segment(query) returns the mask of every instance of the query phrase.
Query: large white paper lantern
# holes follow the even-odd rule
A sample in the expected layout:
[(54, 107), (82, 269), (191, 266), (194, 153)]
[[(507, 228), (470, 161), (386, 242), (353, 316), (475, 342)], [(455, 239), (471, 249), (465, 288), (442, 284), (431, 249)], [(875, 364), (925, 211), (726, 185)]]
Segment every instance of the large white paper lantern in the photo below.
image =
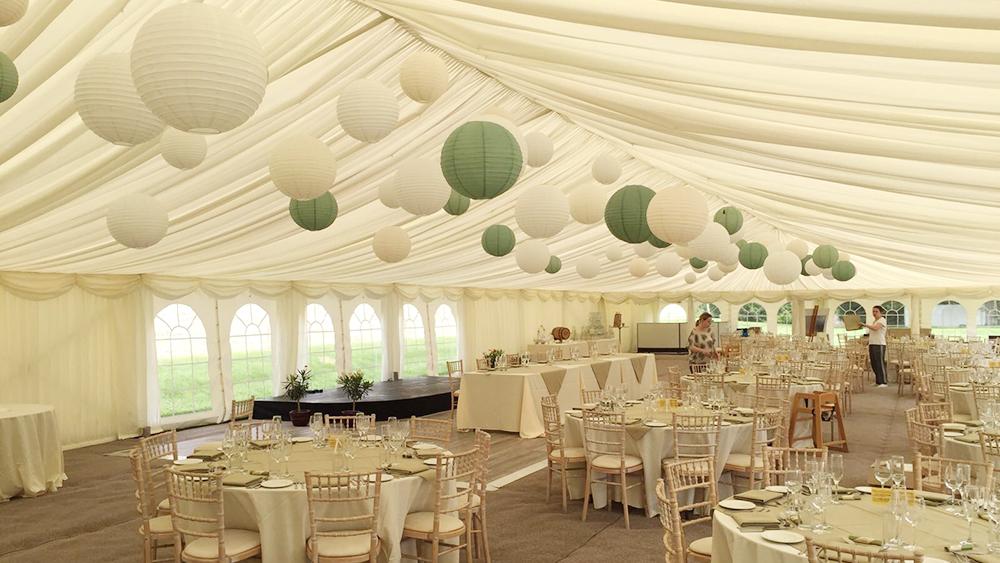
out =
[(605, 209), (609, 195), (606, 188), (598, 184), (589, 184), (573, 191), (569, 197), (569, 207), (571, 216), (578, 222), (584, 224), (596, 224), (603, 221)]
[(719, 265), (715, 265), (708, 269), (707, 275), (711, 281), (720, 281), (727, 274), (720, 267)]
[(592, 162), (592, 175), (595, 180), (603, 184), (611, 184), (617, 181), (621, 175), (622, 169), (618, 159), (609, 153), (602, 153)]
[(769, 281), (778, 285), (786, 285), (792, 283), (798, 279), (802, 266), (800, 258), (793, 252), (787, 250), (783, 250), (775, 253), (769, 253), (764, 263), (763, 268), (765, 276)]
[(429, 157), (408, 159), (401, 164), (395, 176), (395, 188), (397, 200), (402, 208), (415, 215), (429, 215), (441, 209), (448, 201), (452, 191), (443, 175), (437, 158)]
[(169, 222), (166, 209), (151, 196), (143, 194), (131, 194), (119, 198), (108, 207), (106, 218), (107, 226), (112, 237), (117, 241), (125, 246), (132, 248), (146, 248), (160, 241), (166, 234)]
[(694, 283), (697, 279), (697, 278), (696, 274), (692, 272), (688, 272), (683, 278), (685, 283), (689, 285)]
[(565, 227), (569, 220), (569, 206), (566, 196), (556, 187), (548, 185), (538, 185), (521, 193), (515, 206), (514, 212), (517, 224), (528, 236), (536, 238), (546, 238), (556, 235)]
[(321, 140), (305, 135), (296, 135), (280, 141), (271, 154), (269, 164), (271, 180), (281, 192), (293, 199), (306, 200), (314, 199), (331, 189), (335, 182), (337, 164), (333, 153)]
[(576, 265), (576, 270), (579, 276), (585, 279), (591, 279), (599, 275), (601, 269), (601, 265), (599, 260), (596, 256), (588, 255), (579, 259)]
[(655, 255), (658, 249), (648, 242), (644, 242), (638, 244), (632, 245), (633, 250), (636, 255), (641, 258), (650, 258)]
[(384, 262), (391, 263), (396, 263), (406, 258), (411, 250), (411, 240), (407, 233), (401, 228), (397, 226), (388, 226), (382, 228), (374, 234), (372, 244), (375, 255)]
[(687, 244), (687, 248), (693, 255), (706, 260), (719, 261), (726, 257), (728, 250), (731, 246), (728, 232), (724, 226), (714, 222), (709, 222), (701, 234)]
[(553, 143), (549, 137), (543, 133), (535, 131), (525, 135), (525, 141), (527, 149), (526, 164), (532, 167), (539, 167), (548, 163), (552, 158), (554, 151)]
[(420, 103), (430, 103), (435, 101), (447, 90), (449, 79), (446, 63), (437, 55), (427, 52), (419, 52), (407, 58), (401, 65), (399, 80), (404, 93), (413, 100)]
[(678, 274), (684, 266), (684, 261), (674, 254), (667, 252), (659, 256), (655, 263), (656, 270), (662, 277), (672, 277)]
[(384, 182), (379, 186), (378, 193), (378, 197), (382, 204), (391, 209), (395, 209), (400, 207), (400, 205), (397, 194), (396, 178), (394, 177)]
[(686, 185), (676, 185), (661, 190), (650, 200), (647, 210), (647, 221), (651, 232), (660, 239), (675, 244), (687, 244), (699, 236), (710, 222), (708, 215), (708, 205), (703, 195), (698, 191)]
[(160, 151), (165, 161), (173, 167), (184, 170), (195, 168), (203, 162), (207, 154), (207, 142), (205, 136), (176, 130), (168, 127), (160, 138)]
[(730, 244), (726, 248), (722, 253), (718, 261), (721, 264), (732, 266), (732, 270), (725, 270), (727, 273), (735, 270), (739, 263), (739, 249), (736, 245)]
[(261, 46), (251, 31), (233, 13), (198, 1), (168, 7), (156, 13), (142, 25), (136, 35), (131, 53), (131, 70), (136, 89), (146, 106), (167, 125), (183, 131), (205, 134), (214, 134), (231, 130), (247, 121), (256, 111), (263, 98), (268, 79), (268, 70)]
[(538, 273), (544, 270), (549, 264), (550, 254), (548, 247), (543, 241), (536, 239), (528, 239), (518, 244), (515, 250), (515, 259), (517, 264), (521, 270), (527, 273)]
[(623, 249), (619, 246), (615, 245), (607, 248), (605, 252), (605, 255), (609, 262), (613, 262), (617, 261), (623, 258)]
[(808, 246), (806, 242), (800, 239), (794, 239), (785, 246), (787, 250), (792, 252), (801, 259), (808, 255), (809, 251)]
[(635, 257), (630, 261), (628, 269), (630, 274), (634, 277), (639, 278), (644, 277), (649, 271), (649, 262), (643, 258)]
[(738, 258), (737, 261), (732, 263), (721, 263), (717, 264), (718, 268), (725, 273), (730, 273), (734, 271), (738, 268)]
[(382, 139), (394, 130), (398, 122), (399, 112), (397, 100), (393, 92), (377, 81), (369, 79), (359, 79), (346, 86), (337, 100), (337, 115), (341, 126), (348, 135), (363, 142), (373, 143)]
[(77, 110), (85, 125), (97, 135), (116, 145), (131, 146), (152, 140), (163, 131), (165, 125), (142, 102), (132, 82), (129, 53), (113, 53), (98, 56), (87, 63), (81, 70), (75, 82), (74, 99)]
[(29, 0), (0, 0), (0, 27), (8, 26), (20, 20), (25, 14), (28, 8)]
[(672, 246), (679, 257), (686, 260), (695, 257), (695, 255), (687, 246), (677, 245)]

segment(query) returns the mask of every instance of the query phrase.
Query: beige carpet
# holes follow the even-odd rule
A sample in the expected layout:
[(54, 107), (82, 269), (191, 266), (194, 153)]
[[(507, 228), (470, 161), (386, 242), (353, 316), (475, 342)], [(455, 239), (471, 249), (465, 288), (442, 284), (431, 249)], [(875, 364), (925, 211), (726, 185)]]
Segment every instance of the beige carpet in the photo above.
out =
[[(141, 559), (132, 484), (126, 458), (103, 455), (132, 446), (128, 440), (66, 452), (66, 471), (70, 478), (58, 493), (32, 499), (17, 499), (0, 505), (0, 563), (76, 562), (133, 562)], [(581, 502), (571, 502), (567, 515), (562, 513), (558, 502), (544, 503), (545, 472), (541, 471), (507, 485), (489, 496), (489, 532), (494, 562), (595, 562), (613, 559), (632, 562), (663, 561), (659, 520), (646, 518), (640, 509), (631, 510), (632, 531), (624, 531), (620, 504), (611, 510), (592, 511), (587, 523), (580, 522)], [(851, 451), (847, 456), (848, 484), (859, 484), (869, 480), (869, 465), (876, 455), (905, 452), (905, 408), (913, 403), (912, 398), (898, 399), (894, 388), (870, 390), (856, 397), (854, 412), (847, 420)], [(519, 440), (505, 434), (496, 467), (528, 466), (539, 459), (541, 440)], [(181, 435), (192, 440), (205, 440), (218, 427), (186, 431)], [(692, 538), (708, 533), (708, 527), (692, 531)], [(524, 460), (523, 464), (511, 463), (511, 457)]]

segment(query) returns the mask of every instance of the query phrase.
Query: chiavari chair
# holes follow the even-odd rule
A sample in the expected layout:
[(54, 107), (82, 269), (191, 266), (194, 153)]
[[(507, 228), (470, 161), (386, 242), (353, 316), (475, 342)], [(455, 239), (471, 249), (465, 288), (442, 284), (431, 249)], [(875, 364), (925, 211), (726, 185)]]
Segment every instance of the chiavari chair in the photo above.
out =
[(586, 453), (586, 473), (582, 515), (581, 520), (586, 521), (590, 500), (592, 483), (598, 483), (607, 486), (609, 511), (612, 500), (610, 492), (612, 487), (620, 489), (626, 530), (630, 528), (628, 504), (628, 489), (643, 485), (641, 480), (631, 485), (627, 482), (628, 475), (635, 473), (643, 474), (643, 461), (638, 457), (626, 454), (625, 414), (591, 410), (583, 410), (584, 445)]
[(851, 547), (841, 543), (830, 543), (818, 542), (810, 538), (806, 538), (806, 554), (808, 563), (838, 563), (845, 561), (856, 563), (923, 563), (924, 559), (922, 549), (918, 548), (910, 552), (869, 548), (869, 549)]
[(175, 560), (187, 563), (233, 563), (257, 557), (262, 553), (259, 532), (242, 529), (226, 528), (224, 510), (221, 474), (189, 473), (168, 468), (166, 472), (171, 504), (171, 517), (174, 533)]
[[(708, 537), (693, 541), (685, 547), (685, 528), (694, 525), (712, 520), (712, 508), (718, 503), (714, 457), (691, 459), (665, 464), (664, 469), (667, 493), (674, 511), (671, 517), (675, 524), (675, 549), (698, 561), (710, 562), (712, 554), (712, 538)], [(681, 498), (699, 498), (703, 500), (681, 505)], [(691, 514), (690, 518), (683, 520), (681, 514)]]
[(311, 563), (375, 563), (378, 559), (380, 540), (377, 534), (378, 516), (381, 493), (382, 471), (378, 470), (370, 473), (305, 473), (305, 483), (308, 511), (310, 535), (306, 542), (306, 554)]
[[(474, 448), (466, 452), (452, 455), (440, 454), (436, 456), (434, 491), (435, 507), (433, 511), (421, 511), (408, 514), (404, 522), (403, 539), (412, 539), (430, 544), (430, 556), (421, 555), (419, 549), (414, 553), (403, 553), (401, 558), (437, 563), (441, 556), (465, 549), (467, 561), (472, 561), (471, 514), (473, 487), (462, 488), (457, 485), (461, 482), (472, 483), (479, 469), (478, 465), (480, 458), (478, 450)], [(447, 541), (456, 543), (443, 543)]]
[(541, 404), (547, 455), (547, 476), (546, 501), (549, 502), (551, 497), (551, 487), (554, 474), (559, 474), (563, 513), (567, 511), (567, 502), (569, 490), (568, 475), (570, 471), (585, 472), (586, 453), (583, 447), (565, 447), (563, 438), (561, 412), (556, 395), (542, 397)]

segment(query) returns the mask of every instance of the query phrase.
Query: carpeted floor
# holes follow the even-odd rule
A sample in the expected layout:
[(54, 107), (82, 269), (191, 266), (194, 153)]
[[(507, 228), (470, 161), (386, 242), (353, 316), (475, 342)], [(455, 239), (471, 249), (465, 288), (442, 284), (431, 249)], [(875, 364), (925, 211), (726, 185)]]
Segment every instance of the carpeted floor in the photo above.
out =
[[(136, 530), (138, 525), (127, 458), (103, 455), (132, 446), (132, 442), (122, 441), (66, 452), (66, 471), (71, 478), (58, 493), (32, 499), (17, 499), (0, 505), (0, 563), (34, 563), (56, 561), (95, 562), (138, 562), (140, 546)], [(620, 504), (610, 510), (591, 511), (586, 524), (580, 521), (581, 502), (571, 502), (567, 514), (562, 513), (558, 501), (544, 502), (545, 471), (539, 471), (506, 485), (489, 496), (489, 533), (494, 562), (607, 562), (611, 553), (617, 560), (635, 562), (663, 561), (660, 524), (634, 508), (631, 513), (632, 530), (624, 530)], [(913, 404), (913, 398), (898, 398), (894, 388), (869, 390), (855, 397), (854, 412), (846, 419), (851, 451), (846, 455), (847, 485), (862, 484), (870, 479), (869, 465), (877, 455), (905, 454), (906, 444), (904, 409)], [(523, 467), (538, 461), (542, 440), (519, 440), (507, 435), (500, 456), (524, 459)], [(191, 442), (207, 439), (214, 429), (184, 431)], [(691, 540), (711, 532), (708, 525), (689, 531)], [(497, 460), (505, 467), (513, 466), (509, 459)]]

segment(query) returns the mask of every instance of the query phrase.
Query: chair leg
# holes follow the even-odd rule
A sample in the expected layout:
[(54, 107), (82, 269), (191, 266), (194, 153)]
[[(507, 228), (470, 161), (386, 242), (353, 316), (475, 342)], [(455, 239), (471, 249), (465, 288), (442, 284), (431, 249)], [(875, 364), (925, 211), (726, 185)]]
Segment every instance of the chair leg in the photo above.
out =
[(481, 544), (485, 557), (486, 563), (491, 563), (492, 561), (489, 546), (486, 517), (486, 512), (484, 511), (480, 515), (481, 531)]
[(547, 463), (547, 472), (546, 495), (546, 503), (550, 502), (551, 494), (551, 489), (553, 473), (553, 467), (552, 462), (550, 459)]
[(563, 467), (560, 472), (561, 489), (562, 499), (562, 509), (563, 513), (567, 513), (568, 489), (568, 485), (567, 472), (565, 467)]
[(589, 504), (591, 493), (591, 472), (589, 464), (586, 470), (586, 475), (582, 514), (581, 520), (585, 522), (586, 521)]
[(626, 529), (630, 529), (629, 512), (627, 489), (628, 491), (626, 474), (624, 470), (620, 473), (622, 494), (621, 498), (623, 509), (625, 524)]

